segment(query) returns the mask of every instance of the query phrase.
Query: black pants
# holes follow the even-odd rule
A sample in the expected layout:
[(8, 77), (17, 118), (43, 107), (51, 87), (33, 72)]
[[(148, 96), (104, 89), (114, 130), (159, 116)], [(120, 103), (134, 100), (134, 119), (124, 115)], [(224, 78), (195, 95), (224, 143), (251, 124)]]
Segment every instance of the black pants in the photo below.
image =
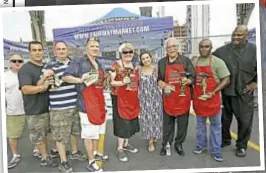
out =
[(237, 121), (238, 127), (238, 138), (236, 142), (236, 147), (238, 148), (242, 148), (247, 149), (247, 144), (249, 140), (251, 135), (253, 118), (254, 112), (254, 99), (253, 95), (245, 94), (246, 95), (238, 96), (231, 96), (223, 95), (223, 107), (224, 105), (222, 116), (222, 140), (224, 143), (231, 142), (230, 126), (231, 126), (233, 115), (234, 114)]
[(177, 145), (181, 144), (185, 141), (187, 134), (188, 123), (189, 117), (189, 112), (183, 115), (175, 116), (177, 117), (171, 116), (170, 116), (165, 112), (164, 111), (163, 120), (163, 141), (162, 145), (165, 146), (166, 146), (167, 142), (172, 143), (174, 138), (175, 132), (175, 121), (177, 121), (177, 133), (175, 139), (175, 145)]

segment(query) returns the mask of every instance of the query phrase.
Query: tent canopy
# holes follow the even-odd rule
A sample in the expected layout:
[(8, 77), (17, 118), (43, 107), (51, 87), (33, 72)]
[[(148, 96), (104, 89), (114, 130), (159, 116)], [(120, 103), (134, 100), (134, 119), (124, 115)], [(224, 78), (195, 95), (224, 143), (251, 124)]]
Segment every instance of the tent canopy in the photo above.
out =
[(151, 17), (142, 16), (134, 13), (130, 12), (127, 10), (123, 8), (118, 8), (118, 7), (113, 9), (105, 15), (94, 21), (89, 23), (87, 23), (83, 26), (85, 26), (93, 24), (100, 24), (112, 22), (115, 22), (129, 20), (137, 20), (150, 19)]
[[(17, 53), (21, 54), (24, 58), (28, 58), (29, 56), (28, 44), (30, 43), (26, 42), (18, 42), (12, 41), (5, 39), (3, 39), (4, 45), (4, 59), (7, 60), (9, 59), (9, 56), (15, 53)], [(49, 54), (49, 53), (48, 49), (45, 49), (45, 56), (48, 56)]]
[(166, 38), (172, 33), (173, 29), (173, 21), (172, 17), (156, 18), (141, 16), (130, 12), (122, 8), (115, 8), (102, 17), (90, 23), (81, 26), (70, 28), (58, 28), (53, 30), (54, 41), (64, 40), (71, 47), (84, 48), (87, 39), (92, 36), (96, 36), (99, 37), (101, 44), (101, 51), (113, 51), (117, 50), (120, 44), (125, 42), (129, 42), (133, 44), (136, 48), (143, 48), (156, 49), (162, 45), (162, 41)]
[(253, 28), (249, 30), (248, 34), (248, 38), (249, 42), (256, 44), (256, 32), (255, 28)]

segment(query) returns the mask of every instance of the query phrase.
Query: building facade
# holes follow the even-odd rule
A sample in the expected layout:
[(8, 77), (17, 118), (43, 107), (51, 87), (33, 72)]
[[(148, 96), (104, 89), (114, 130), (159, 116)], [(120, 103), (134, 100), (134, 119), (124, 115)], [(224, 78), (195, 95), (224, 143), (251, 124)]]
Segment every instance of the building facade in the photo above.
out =
[(210, 9), (209, 5), (190, 5), (188, 6), (187, 7), (187, 25), (188, 49), (188, 53), (191, 54), (197, 54), (199, 53), (198, 48), (198, 42), (204, 38), (208, 38), (210, 33)]

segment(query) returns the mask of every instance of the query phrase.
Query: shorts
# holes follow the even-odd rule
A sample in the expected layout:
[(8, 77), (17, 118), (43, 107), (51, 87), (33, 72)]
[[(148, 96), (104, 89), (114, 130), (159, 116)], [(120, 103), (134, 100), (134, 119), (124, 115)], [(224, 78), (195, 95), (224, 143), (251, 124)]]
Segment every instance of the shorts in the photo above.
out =
[(105, 134), (106, 126), (106, 120), (103, 124), (99, 125), (95, 125), (89, 122), (88, 118), (86, 113), (79, 112), (81, 128), (81, 138), (84, 139), (99, 139), (99, 135), (101, 134)]
[(49, 129), (49, 114), (47, 113), (43, 113), (45, 114), (34, 115), (30, 115), (26, 116), (29, 132), (30, 139), (31, 141), (34, 145), (43, 143), (44, 142), (45, 142)]
[(50, 113), (50, 123), (52, 138), (55, 141), (61, 142), (65, 144), (69, 143), (71, 135), (72, 128), (73, 122), (74, 117), (77, 113), (76, 109), (64, 109), (62, 110), (51, 110)]
[(72, 126), (71, 133), (73, 136), (80, 136), (81, 132), (81, 127), (79, 114), (77, 110), (76, 110), (73, 116), (72, 122)]
[(7, 137), (10, 138), (15, 139), (19, 138), (23, 135), (25, 124), (25, 115), (7, 115), (6, 119), (7, 131)]

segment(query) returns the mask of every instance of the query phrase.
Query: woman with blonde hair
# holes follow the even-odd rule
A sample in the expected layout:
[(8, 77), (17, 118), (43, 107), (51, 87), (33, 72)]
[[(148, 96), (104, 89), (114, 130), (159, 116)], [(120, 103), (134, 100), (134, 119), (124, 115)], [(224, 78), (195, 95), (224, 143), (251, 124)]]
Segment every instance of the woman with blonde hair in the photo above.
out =
[(132, 153), (137, 153), (138, 149), (129, 144), (129, 139), (136, 133), (140, 131), (138, 115), (139, 115), (138, 85), (139, 81), (139, 76), (138, 71), (132, 62), (134, 54), (134, 48), (132, 44), (128, 43), (125, 43), (120, 46), (119, 51), (121, 59), (113, 64), (112, 65), (114, 72), (111, 72), (111, 81), (112, 91), (111, 93), (113, 109), (113, 122), (114, 134), (118, 139), (117, 152), (117, 156), (119, 160), (124, 162), (129, 160), (128, 159), (125, 151)]
[(140, 105), (140, 121), (141, 133), (144, 139), (148, 140), (148, 151), (153, 152), (155, 149), (154, 145), (156, 141), (162, 137), (162, 124), (163, 118), (162, 95), (157, 82), (158, 75), (158, 71), (157, 67), (153, 66), (153, 58), (150, 52), (144, 52), (140, 54), (140, 69), (139, 67), (140, 73), (139, 97)]

